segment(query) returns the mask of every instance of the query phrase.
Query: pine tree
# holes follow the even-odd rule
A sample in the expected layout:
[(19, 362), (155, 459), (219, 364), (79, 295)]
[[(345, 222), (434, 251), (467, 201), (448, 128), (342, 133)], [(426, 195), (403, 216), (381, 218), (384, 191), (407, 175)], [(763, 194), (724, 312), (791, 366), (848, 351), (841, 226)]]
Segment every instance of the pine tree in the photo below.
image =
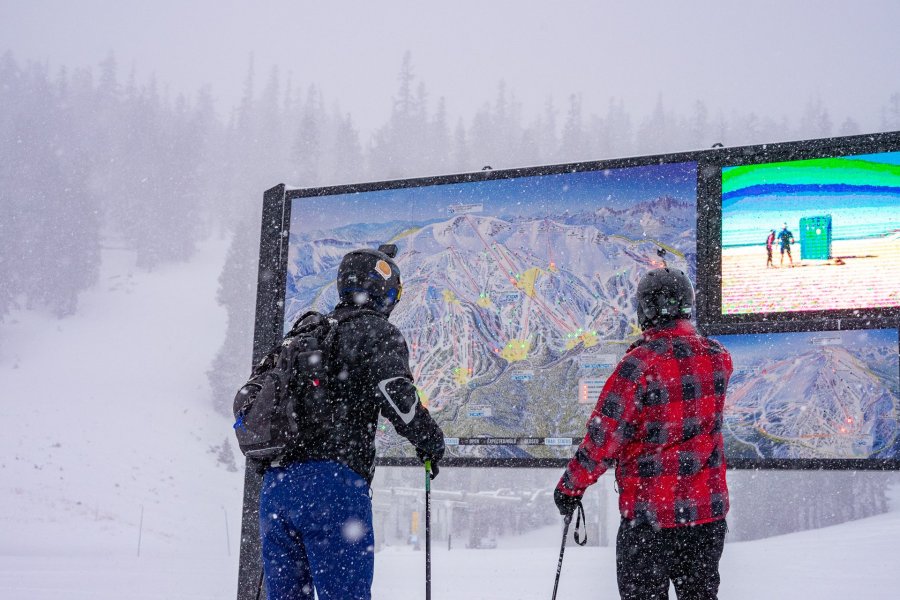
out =
[(841, 136), (846, 136), (857, 135), (861, 133), (860, 125), (852, 118), (848, 116), (842, 123), (839, 129), (838, 134)]
[(452, 147), (452, 170), (459, 173), (469, 171), (473, 169), (472, 162), (469, 155), (469, 146), (465, 126), (462, 118), (459, 118), (454, 133)]
[(0, 253), (0, 321), (13, 308), (15, 298), (19, 291), (19, 268), (15, 248), (19, 243), (20, 231), (15, 213), (18, 208), (19, 201), (12, 188), (14, 172), (10, 167), (18, 150), (19, 141), (14, 131), (21, 104), (21, 72), (11, 52), (7, 50), (0, 59), (0, 106), (5, 107), (0, 112), (0, 203), (6, 210), (15, 207), (6, 218), (0, 219), (0, 240), (3, 240), (4, 251)]
[(571, 94), (569, 98), (569, 106), (562, 133), (561, 144), (559, 154), (565, 162), (572, 162), (587, 159), (586, 144), (584, 137), (584, 125), (582, 119), (582, 101), (580, 95)]
[(634, 148), (633, 129), (631, 119), (624, 106), (624, 102), (620, 99), (610, 99), (605, 120), (608, 140), (606, 145), (609, 149), (610, 156), (627, 156), (633, 153)]
[(364, 175), (364, 161), (358, 133), (353, 124), (351, 116), (347, 114), (344, 118), (336, 117), (337, 125), (334, 143), (334, 166), (331, 176), (331, 180), (337, 183), (347, 183), (361, 181)]
[(370, 156), (370, 175), (375, 179), (390, 179), (423, 174), (422, 150), (428, 146), (423, 139), (427, 134), (427, 91), (423, 82), (414, 88), (415, 75), (413, 71), (411, 53), (407, 51), (404, 55), (398, 79), (399, 84), (397, 93), (394, 97), (391, 114), (387, 123), (376, 132)]
[(429, 172), (438, 173), (447, 173), (451, 163), (451, 142), (447, 119), (446, 102), (444, 97), (439, 97), (434, 118), (429, 122), (427, 140), (429, 150), (427, 154), (427, 164)]
[(471, 141), (469, 148), (470, 153), (475, 165), (480, 165), (480, 168), (489, 165), (495, 169), (504, 167), (502, 162), (503, 158), (495, 155), (495, 138), (493, 134), (493, 119), (490, 106), (485, 104), (476, 113), (471, 125), (469, 137)]
[(196, 204), (200, 226), (197, 235), (210, 235), (227, 224), (227, 218), (219, 213), (223, 198), (227, 197), (231, 191), (227, 188), (228, 165), (226, 163), (225, 134), (223, 126), (216, 116), (212, 91), (209, 85), (203, 85), (197, 93), (190, 120), (190, 126), (196, 137), (197, 162), (194, 172), (194, 188), (191, 192), (197, 195)]
[(719, 143), (725, 145), (729, 145), (731, 132), (726, 118), (723, 111), (719, 110), (716, 115), (714, 123), (712, 127), (713, 137), (713, 143)]
[(219, 280), (217, 296), (218, 303), (225, 308), (227, 315), (225, 339), (207, 374), (212, 392), (214, 408), (226, 415), (231, 415), (231, 403), (238, 388), (248, 377), (251, 369), (255, 319), (253, 307), (256, 291), (256, 275), (258, 266), (259, 220), (249, 217), (234, 227), (234, 233)]
[(540, 132), (542, 124), (539, 117), (534, 123), (523, 131), (516, 156), (517, 156), (517, 164), (525, 166), (536, 166), (542, 163), (540, 142), (539, 141)]
[(311, 187), (318, 184), (320, 178), (319, 163), (321, 159), (322, 141), (322, 109), (318, 92), (315, 86), (311, 86), (307, 93), (307, 98), (296, 134), (293, 149), (293, 172), (297, 174), (294, 182), (303, 187)]
[(559, 144), (557, 126), (557, 113), (552, 96), (546, 99), (543, 110), (543, 116), (540, 122), (540, 128), (537, 133), (539, 146), (541, 151), (541, 156), (543, 161), (553, 163), (557, 162)]
[(258, 105), (258, 130), (256, 151), (258, 158), (256, 164), (259, 171), (258, 176), (263, 189), (282, 181), (285, 176), (290, 146), (290, 139), (284, 135), (284, 116), (282, 112), (281, 77), (277, 67), (273, 67), (271, 71), (266, 85), (261, 94)]
[(744, 137), (742, 139), (742, 143), (748, 144), (759, 143), (762, 141), (759, 130), (760, 126), (760, 122), (758, 117), (755, 112), (750, 112), (740, 119), (736, 120), (744, 133)]
[(501, 79), (497, 87), (497, 91), (493, 109), (490, 113), (486, 128), (482, 131), (486, 144), (489, 149), (488, 155), (492, 157), (492, 165), (496, 168), (505, 168), (514, 166), (511, 160), (514, 153), (512, 111), (505, 81)]
[(4, 206), (5, 217), (0, 224), (4, 250), (0, 265), (0, 317), (21, 300), (23, 308), (47, 310), (60, 317), (72, 314), (76, 308), (78, 294), (96, 281), (99, 265), (99, 209), (88, 189), (84, 155), (80, 143), (79, 132), (73, 127), (68, 85), (50, 82), (46, 65), (33, 63), (20, 70), (9, 53), (0, 63), (0, 86), (4, 91), (8, 118), (3, 119), (0, 141), (0, 205)]
[(697, 100), (693, 106), (693, 111), (688, 124), (689, 131), (687, 136), (689, 148), (693, 149), (701, 149), (709, 146), (708, 137), (709, 120), (708, 110), (705, 104), (702, 100)]
[(639, 130), (637, 138), (637, 151), (642, 154), (666, 152), (671, 145), (670, 119), (664, 108), (662, 94), (659, 94), (653, 112), (642, 124)]
[(822, 138), (831, 136), (832, 132), (832, 125), (830, 117), (820, 98), (817, 97), (808, 101), (800, 121), (799, 129), (796, 136), (801, 139), (806, 138)]

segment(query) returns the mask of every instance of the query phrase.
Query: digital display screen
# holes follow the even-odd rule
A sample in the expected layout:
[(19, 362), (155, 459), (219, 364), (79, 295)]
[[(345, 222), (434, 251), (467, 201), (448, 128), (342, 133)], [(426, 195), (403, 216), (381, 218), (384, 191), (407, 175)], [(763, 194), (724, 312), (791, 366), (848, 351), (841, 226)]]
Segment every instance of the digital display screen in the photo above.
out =
[(898, 349), (898, 329), (882, 329), (833, 332), (813, 332), (714, 336), (732, 353), (734, 372), (728, 387), (723, 431), (727, 457), (732, 458), (768, 459), (899, 459), (900, 451)]
[(725, 315), (788, 313), (794, 312), (889, 308), (900, 307), (900, 152), (883, 153), (726, 167), (722, 168), (721, 313)]
[[(685, 270), (695, 279), (697, 164), (688, 162), (467, 182), (292, 199), (283, 330), (305, 310), (330, 311), (338, 301), (335, 280), (340, 259), (351, 250), (387, 243), (398, 244), (403, 296), (390, 318), (408, 340), (413, 373), (422, 400), (444, 430), (451, 456), (568, 458), (585, 433), (585, 423), (605, 381), (639, 332), (634, 307), (635, 288), (644, 271), (666, 264)], [(383, 420), (377, 440), (380, 456), (411, 456), (412, 448)]]

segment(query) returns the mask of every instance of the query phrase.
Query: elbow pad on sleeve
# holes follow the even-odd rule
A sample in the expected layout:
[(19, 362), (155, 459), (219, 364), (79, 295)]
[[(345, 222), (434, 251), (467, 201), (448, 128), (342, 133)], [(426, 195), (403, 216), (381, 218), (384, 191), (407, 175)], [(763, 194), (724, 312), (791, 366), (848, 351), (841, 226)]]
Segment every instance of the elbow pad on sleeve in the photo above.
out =
[(384, 397), (389, 407), (400, 417), (404, 424), (409, 425), (416, 415), (416, 407), (418, 404), (418, 397), (414, 386), (411, 380), (406, 377), (399, 376), (383, 380), (378, 383), (379, 390)]

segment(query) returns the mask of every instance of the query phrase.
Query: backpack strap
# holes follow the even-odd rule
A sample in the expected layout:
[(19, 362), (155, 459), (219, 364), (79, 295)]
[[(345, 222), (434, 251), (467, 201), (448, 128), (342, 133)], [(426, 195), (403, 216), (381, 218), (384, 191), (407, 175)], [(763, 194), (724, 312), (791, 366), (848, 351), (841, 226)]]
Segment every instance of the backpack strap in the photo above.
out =
[(340, 325), (364, 316), (373, 316), (382, 317), (381, 313), (370, 309), (359, 309), (359, 310), (351, 312), (340, 317), (335, 317), (330, 315), (326, 316), (331, 326), (323, 342), (322, 346), (328, 354), (328, 358), (331, 359), (334, 351), (335, 341), (337, 334)]
[(288, 333), (286, 337), (288, 337), (296, 334), (301, 324), (307, 317), (314, 316), (325, 316), (317, 311), (312, 311), (312, 310), (304, 313), (298, 318), (295, 321), (293, 325)]
[(276, 358), (281, 351), (285, 340), (298, 334), (301, 323), (308, 317), (313, 316), (319, 316), (323, 318), (326, 317), (317, 311), (307, 311), (294, 321), (294, 323), (290, 330), (272, 348), (252, 369), (252, 377), (269, 369), (274, 365)]

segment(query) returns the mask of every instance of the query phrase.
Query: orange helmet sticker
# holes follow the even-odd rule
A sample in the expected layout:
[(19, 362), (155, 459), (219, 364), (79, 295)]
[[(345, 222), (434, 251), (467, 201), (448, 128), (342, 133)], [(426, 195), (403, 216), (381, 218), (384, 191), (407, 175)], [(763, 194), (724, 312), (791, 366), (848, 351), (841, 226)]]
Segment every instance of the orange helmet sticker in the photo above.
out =
[(392, 271), (390, 265), (386, 261), (382, 260), (378, 260), (375, 266), (375, 270), (386, 280), (390, 278)]

